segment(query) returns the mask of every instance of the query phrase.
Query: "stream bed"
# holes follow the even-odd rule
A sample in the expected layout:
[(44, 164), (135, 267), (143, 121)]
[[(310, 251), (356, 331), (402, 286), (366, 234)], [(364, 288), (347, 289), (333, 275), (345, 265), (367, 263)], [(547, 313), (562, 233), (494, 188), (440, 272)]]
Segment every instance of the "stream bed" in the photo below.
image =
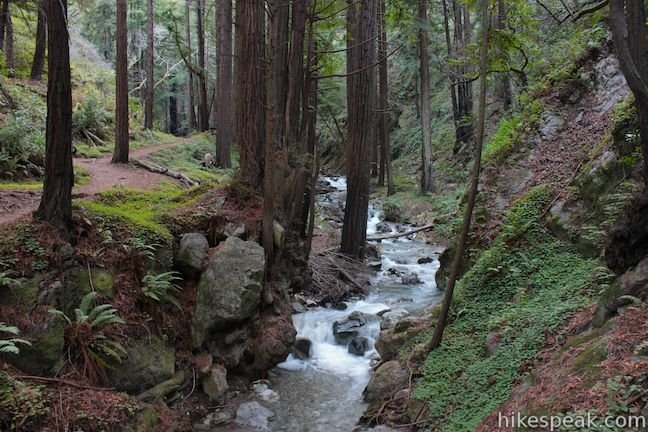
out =
[[(387, 310), (398, 311), (402, 310), (411, 316), (421, 316), (424, 310), (439, 301), (442, 293), (437, 289), (434, 277), (439, 266), (438, 257), (441, 249), (416, 238), (403, 237), (374, 243), (378, 246), (381, 257), (380, 268), (370, 279), (371, 287), (367, 297), (347, 300), (345, 310), (317, 307), (292, 316), (299, 337), (307, 338), (312, 342), (309, 360), (300, 360), (292, 355), (270, 372), (270, 386), (280, 397), (272, 408), (276, 418), (268, 425), (272, 431), (297, 431), (310, 432), (353, 431), (367, 406), (362, 399), (362, 393), (371, 376), (372, 366), (380, 358), (373, 345), (379, 335), (381, 319), (376, 314)], [(334, 322), (344, 320), (354, 311), (376, 316), (360, 328), (359, 336), (365, 336), (369, 341), (369, 348), (362, 357), (347, 352), (347, 346), (336, 342), (332, 328)], [(370, 208), (367, 232), (368, 236), (395, 233), (412, 227), (384, 222), (382, 212), (376, 208)], [(319, 205), (343, 207), (346, 187), (345, 178), (321, 178), (334, 190), (319, 197)], [(426, 262), (422, 264), (417, 263), (422, 257)]]

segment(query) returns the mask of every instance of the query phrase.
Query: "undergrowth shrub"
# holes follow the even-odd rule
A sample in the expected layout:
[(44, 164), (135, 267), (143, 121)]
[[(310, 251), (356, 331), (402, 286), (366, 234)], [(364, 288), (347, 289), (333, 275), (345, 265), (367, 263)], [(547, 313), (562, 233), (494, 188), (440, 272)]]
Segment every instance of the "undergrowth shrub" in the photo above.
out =
[(147, 273), (143, 280), (142, 291), (145, 296), (158, 302), (166, 302), (170, 303), (181, 310), (180, 302), (172, 293), (180, 291), (180, 287), (175, 282), (182, 280), (177, 272), (172, 271), (158, 274)]
[(106, 130), (108, 125), (112, 124), (114, 119), (113, 115), (105, 106), (101, 105), (98, 99), (91, 95), (86, 98), (75, 107), (72, 119), (73, 135), (78, 138), (94, 142), (98, 138), (102, 140), (106, 137)]
[(0, 130), (0, 172), (13, 172), (16, 168), (19, 161), (42, 155), (45, 147), (44, 134), (42, 130), (28, 118), (25, 112), (21, 111), (17, 111), (11, 115)]
[(31, 342), (24, 339), (18, 338), (12, 336), (17, 336), (20, 334), (20, 330), (16, 327), (7, 325), (3, 322), (0, 322), (0, 335), (5, 334), (9, 334), (11, 337), (7, 339), (0, 339), (0, 354), (10, 354), (19, 355), (20, 352), (19, 345), (31, 346)]

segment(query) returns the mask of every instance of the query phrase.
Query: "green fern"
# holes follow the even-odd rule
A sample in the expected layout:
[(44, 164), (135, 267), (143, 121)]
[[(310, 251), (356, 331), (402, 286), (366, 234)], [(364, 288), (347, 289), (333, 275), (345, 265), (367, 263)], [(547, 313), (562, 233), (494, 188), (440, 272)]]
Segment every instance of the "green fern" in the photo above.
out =
[(129, 244), (125, 244), (124, 249), (129, 253), (138, 255), (143, 258), (151, 261), (155, 261), (155, 255), (156, 249), (161, 246), (156, 243), (150, 244), (138, 237), (132, 237), (129, 242)]
[(158, 274), (154, 274), (148, 273), (143, 279), (142, 291), (144, 295), (158, 302), (167, 302), (172, 304), (179, 309), (181, 309), (181, 305), (177, 298), (173, 294), (173, 292), (178, 292), (181, 288), (174, 282), (181, 280), (177, 272), (172, 271)]
[(110, 368), (112, 363), (120, 363), (127, 355), (125, 348), (118, 342), (105, 335), (102, 329), (113, 324), (124, 324), (123, 320), (116, 314), (117, 310), (110, 304), (101, 304), (91, 308), (93, 302), (98, 293), (92, 291), (83, 297), (78, 308), (74, 312), (74, 320), (58, 309), (50, 309), (49, 313), (62, 319), (67, 323), (66, 336), (66, 343), (70, 361), (74, 364), (81, 363), (79, 370), (92, 381), (102, 382), (107, 380), (106, 368)]
[[(31, 342), (24, 339), (18, 338), (12, 338), (8, 339), (0, 339), (0, 354), (10, 354), (19, 355), (20, 351), (18, 345), (22, 345), (31, 346)], [(0, 333), (7, 333), (14, 336), (18, 336), (20, 334), (20, 330), (14, 326), (7, 326), (4, 322), (0, 322)]]

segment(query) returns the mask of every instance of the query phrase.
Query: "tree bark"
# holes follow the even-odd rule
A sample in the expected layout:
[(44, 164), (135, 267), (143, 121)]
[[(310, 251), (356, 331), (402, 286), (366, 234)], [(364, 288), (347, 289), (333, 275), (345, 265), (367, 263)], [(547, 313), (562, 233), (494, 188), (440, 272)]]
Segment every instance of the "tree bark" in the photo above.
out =
[(236, 84), (235, 88), (236, 96), (235, 107), (236, 105), (237, 138), (240, 154), (240, 175), (243, 181), (254, 188), (260, 188), (263, 177), (263, 156), (265, 136), (265, 119), (262, 65), (264, 38), (264, 0), (248, 0), (237, 3), (236, 12)]
[(216, 12), (217, 40), (217, 66), (216, 111), (216, 164), (220, 167), (231, 168), (231, 158), (230, 154), (233, 137), (232, 123), (233, 125), (232, 71), (232, 0), (218, 0)]
[(7, 17), (9, 13), (9, 0), (2, 0), (2, 8), (0, 14), (0, 50), (3, 51), (5, 50), (4, 44), (5, 40), (6, 27), (7, 23)]
[(46, 18), (44, 10), (44, 5), (41, 3), (37, 3), (37, 11), (38, 17), (37, 22), (36, 39), (35, 50), (32, 65), (30, 76), (31, 80), (39, 81), (41, 80), (46, 52), (47, 35), (46, 22)]
[(304, 45), (306, 22), (306, 14), (309, 1), (305, 0), (301, 1), (293, 2), (291, 38), (289, 57), (288, 74), (287, 102), (285, 120), (285, 126), (287, 146), (296, 146), (297, 150), (302, 151), (304, 145), (298, 145), (300, 134), (299, 125), (300, 127), (299, 117), (302, 98), (302, 93), (304, 86), (304, 65), (303, 61), (304, 53)]
[[(513, 96), (510, 76), (508, 71), (500, 73), (500, 93), (503, 105), (505, 109), (511, 108), (513, 104)], [(495, 22), (495, 29), (500, 30), (505, 30), (507, 21), (507, 10), (506, 5), (503, 0), (498, 0), (497, 5), (497, 14)]]
[(481, 157), (484, 138), (487, 82), (489, 29), (490, 21), (489, 17), (488, 0), (481, 0), (482, 38), (480, 50), (479, 104), (476, 146), (474, 157), (474, 163), (469, 193), (462, 226), (458, 239), (457, 249), (455, 253), (447, 286), (444, 295), (442, 306), (430, 345), (430, 350), (438, 348), (441, 343), (446, 325), (454, 289), (461, 267), (471, 223), (472, 216), (478, 192), (479, 180), (481, 168)]
[(196, 0), (197, 33), (198, 47), (198, 60), (199, 64), (198, 83), (199, 105), (198, 113), (199, 121), (199, 131), (207, 131), (209, 127), (209, 116), (207, 90), (207, 76), (205, 54), (204, 14), (204, 10), (205, 0)]
[(422, 145), (422, 170), (420, 182), (420, 193), (435, 192), (434, 181), (434, 173), (430, 124), (431, 120), (430, 93), (429, 62), (429, 42), (428, 35), (427, 0), (419, 0), (418, 14), (419, 22), (419, 47), (421, 96), (421, 113), (422, 135), (423, 140)]
[(154, 94), (155, 81), (154, 76), (154, 9), (153, 0), (147, 0), (147, 41), (146, 64), (145, 106), (145, 128), (149, 130), (153, 130), (153, 116)]
[(628, 84), (634, 95), (639, 118), (640, 140), (644, 162), (644, 181), (648, 184), (648, 43), (648, 29), (645, 24), (646, 16), (643, 0), (610, 0), (610, 24), (620, 65)]
[[(190, 134), (191, 130), (197, 127), (195, 111), (193, 72), (188, 66), (187, 69), (187, 97), (188, 119), (188, 134)], [(191, 57), (192, 47), (190, 18), (191, 4), (191, 0), (185, 0), (185, 42), (190, 59)]]
[(117, 0), (116, 7), (116, 89), (115, 138), (115, 146), (112, 159), (112, 163), (128, 163), (129, 155), (129, 124), (128, 95), (128, 64), (127, 55), (128, 49), (127, 4), (127, 0)]
[[(469, 72), (469, 68), (466, 61), (458, 67), (457, 88), (457, 92), (458, 118), (456, 130), (456, 136), (457, 144), (455, 147), (455, 152), (459, 150), (461, 145), (469, 141), (473, 135), (473, 123), (472, 114), (473, 106), (472, 81), (465, 79)], [(467, 55), (466, 51), (470, 44), (471, 25), (469, 13), (467, 5), (462, 5), (456, 0), (453, 3), (455, 19), (455, 39), (456, 53), (459, 55)]]
[(39, 207), (34, 216), (39, 219), (44, 220), (56, 227), (68, 238), (72, 224), (72, 213), (71, 194), (73, 183), (72, 144), (72, 98), (69, 53), (69, 38), (67, 24), (67, 0), (45, 0), (45, 9), (47, 14), (48, 50), (48, 82), (47, 103), (45, 173), (43, 192)]
[(177, 93), (177, 83), (173, 80), (170, 85), (169, 104), (169, 133), (173, 135), (177, 135), (179, 126), (178, 123)]
[(6, 19), (5, 26), (5, 38), (4, 42), (5, 46), (5, 57), (7, 72), (7, 76), (11, 78), (15, 77), (15, 65), (14, 42), (14, 32), (12, 19), (11, 12), (8, 7), (5, 18)]
[(341, 244), (341, 252), (352, 257), (363, 258), (365, 253), (370, 178), (369, 161), (370, 153), (367, 129), (370, 125), (373, 110), (371, 93), (375, 87), (371, 67), (375, 62), (375, 36), (377, 8), (377, 0), (367, 0), (360, 2), (353, 0), (347, 0), (348, 7), (347, 12), (347, 72), (361, 71), (347, 76), (347, 104), (348, 110), (347, 153), (347, 196)]
[(391, 157), (389, 127), (388, 84), (387, 44), (386, 27), (385, 19), (386, 7), (385, 0), (380, 0), (379, 21), (380, 28), (379, 47), (378, 55), (380, 60), (379, 69), (380, 93), (380, 132), (381, 154), (382, 166), (384, 166), (384, 175), (387, 181), (387, 195), (390, 196), (395, 193), (394, 188), (391, 165)]
[[(449, 65), (450, 74), (449, 75), (451, 100), (453, 113), (453, 118), (456, 131), (461, 117), (459, 112), (457, 98), (457, 78), (458, 72), (456, 66)], [(449, 61), (455, 60), (454, 50), (450, 34), (450, 27), (447, 0), (441, 0), (442, 4), (444, 20), (444, 29), (446, 41), (448, 57)]]

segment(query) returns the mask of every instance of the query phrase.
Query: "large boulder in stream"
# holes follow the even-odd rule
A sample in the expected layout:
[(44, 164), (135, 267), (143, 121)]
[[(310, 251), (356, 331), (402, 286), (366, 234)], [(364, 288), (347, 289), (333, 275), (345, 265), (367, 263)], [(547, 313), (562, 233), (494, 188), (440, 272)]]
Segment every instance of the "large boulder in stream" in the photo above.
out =
[(359, 336), (352, 339), (348, 346), (348, 352), (355, 355), (360, 356), (364, 356), (365, 352), (369, 350), (370, 346), (370, 342), (368, 338), (363, 336)]
[(228, 325), (239, 323), (252, 316), (260, 304), (265, 264), (265, 260), (263, 248), (255, 242), (244, 241), (236, 237), (230, 237), (224, 243), (211, 257), (206, 271), (201, 275), (196, 297), (196, 307), (192, 327), (192, 342), (194, 347), (201, 347), (210, 331), (222, 329)]
[(237, 410), (235, 422), (241, 426), (259, 430), (269, 430), (269, 423), (275, 416), (273, 412), (256, 401), (242, 403)]
[(348, 344), (354, 337), (358, 336), (358, 333), (361, 328), (366, 325), (370, 318), (369, 315), (359, 312), (353, 312), (345, 319), (341, 321), (335, 321), (333, 324), (333, 333), (337, 342), (341, 344)]

